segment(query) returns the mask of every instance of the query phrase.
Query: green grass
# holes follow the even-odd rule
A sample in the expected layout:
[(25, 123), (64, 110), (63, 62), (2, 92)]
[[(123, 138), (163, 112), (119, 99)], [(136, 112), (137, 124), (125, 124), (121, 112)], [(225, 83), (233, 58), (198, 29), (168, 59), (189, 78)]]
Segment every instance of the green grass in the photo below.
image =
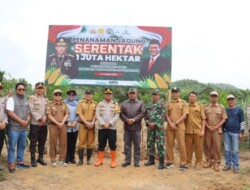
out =
[(0, 171), (0, 182), (6, 180), (5, 173), (4, 171)]

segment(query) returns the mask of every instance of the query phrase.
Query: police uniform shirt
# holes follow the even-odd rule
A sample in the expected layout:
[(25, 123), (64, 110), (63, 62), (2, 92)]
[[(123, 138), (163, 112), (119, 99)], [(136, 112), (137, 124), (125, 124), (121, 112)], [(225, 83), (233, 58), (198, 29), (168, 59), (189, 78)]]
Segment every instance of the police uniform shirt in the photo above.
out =
[(5, 108), (6, 106), (6, 98), (5, 97), (1, 97), (0, 95), (0, 122), (4, 122), (7, 123), (7, 116)]
[(102, 125), (104, 125), (106, 123), (110, 123), (110, 125), (111, 125), (109, 129), (116, 129), (115, 124), (119, 117), (120, 109), (119, 105), (118, 103), (113, 101), (109, 102), (106, 102), (105, 100), (101, 102), (97, 105), (96, 112), (96, 117), (100, 124), (99, 128), (102, 129), (103, 129)]
[(40, 123), (37, 121), (45, 116), (46, 116), (46, 110), (48, 103), (48, 99), (46, 97), (42, 96), (32, 95), (29, 100), (29, 106), (32, 117), (31, 120), (31, 124), (33, 125), (37, 125)]

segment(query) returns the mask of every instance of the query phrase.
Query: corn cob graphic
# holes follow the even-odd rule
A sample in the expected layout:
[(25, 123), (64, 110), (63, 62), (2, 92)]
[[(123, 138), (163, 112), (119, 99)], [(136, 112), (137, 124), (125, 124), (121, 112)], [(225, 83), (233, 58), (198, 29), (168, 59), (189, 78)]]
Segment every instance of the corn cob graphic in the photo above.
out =
[(58, 77), (60, 73), (60, 68), (56, 69), (49, 77), (48, 80), (48, 84), (53, 84), (56, 80)]
[(57, 86), (57, 85), (61, 85), (64, 79), (65, 79), (65, 75), (61, 75), (56, 81), (54, 85)]
[(165, 81), (169, 83), (171, 83), (171, 80), (167, 74), (163, 74), (165, 75), (163, 76)]
[(163, 88), (167, 89), (168, 87), (168, 85), (165, 81), (160, 75), (156, 73), (154, 76), (155, 76), (155, 80), (157, 84), (157, 85), (159, 88)]
[(147, 79), (147, 82), (150, 88), (157, 88), (157, 87), (156, 83), (152, 80), (151, 79)]

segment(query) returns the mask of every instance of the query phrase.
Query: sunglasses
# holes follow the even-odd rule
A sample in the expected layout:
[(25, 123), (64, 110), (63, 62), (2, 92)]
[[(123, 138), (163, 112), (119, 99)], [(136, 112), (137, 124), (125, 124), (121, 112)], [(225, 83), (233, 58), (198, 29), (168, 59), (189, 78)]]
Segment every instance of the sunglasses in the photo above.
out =
[(25, 91), (25, 89), (23, 88), (19, 88), (18, 91)]
[(36, 89), (43, 89), (43, 87), (39, 87)]
[(135, 92), (131, 92), (128, 94), (135, 94)]
[(70, 93), (67, 95), (71, 96), (75, 96), (75, 94), (74, 93)]
[(55, 93), (54, 96), (62, 96), (62, 94), (60, 93)]

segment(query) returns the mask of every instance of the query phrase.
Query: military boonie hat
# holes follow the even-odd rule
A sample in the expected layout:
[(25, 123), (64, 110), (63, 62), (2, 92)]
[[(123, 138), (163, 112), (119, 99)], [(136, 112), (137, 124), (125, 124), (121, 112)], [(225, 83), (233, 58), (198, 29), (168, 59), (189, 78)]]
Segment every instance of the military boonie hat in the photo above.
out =
[(210, 94), (210, 96), (219, 96), (218, 92), (216, 91), (212, 91)]
[(171, 90), (171, 92), (180, 92), (180, 89), (177, 87), (173, 87)]
[(88, 88), (85, 92), (85, 94), (93, 94), (93, 91), (89, 89)]
[(105, 88), (104, 93), (107, 94), (112, 94), (112, 89), (110, 88)]
[(56, 41), (56, 45), (67, 45), (67, 39), (64, 37), (59, 37), (61, 38), (57, 38)]
[(44, 87), (44, 83), (43, 82), (39, 82), (35, 84), (35, 88)]
[(156, 89), (152, 91), (152, 95), (156, 95), (154, 94), (159, 95), (160, 95), (160, 93), (158, 89)]
[(71, 89), (67, 91), (67, 95), (69, 95), (71, 92), (75, 94), (76, 95), (77, 95), (76, 91), (72, 89)]
[(62, 91), (60, 89), (56, 89), (53, 91), (53, 95), (56, 93), (61, 93), (62, 95)]
[(235, 99), (235, 96), (231, 94), (229, 94), (226, 98), (226, 100), (233, 99)]
[(132, 93), (137, 93), (137, 90), (134, 88), (129, 88), (128, 93), (134, 92)]

